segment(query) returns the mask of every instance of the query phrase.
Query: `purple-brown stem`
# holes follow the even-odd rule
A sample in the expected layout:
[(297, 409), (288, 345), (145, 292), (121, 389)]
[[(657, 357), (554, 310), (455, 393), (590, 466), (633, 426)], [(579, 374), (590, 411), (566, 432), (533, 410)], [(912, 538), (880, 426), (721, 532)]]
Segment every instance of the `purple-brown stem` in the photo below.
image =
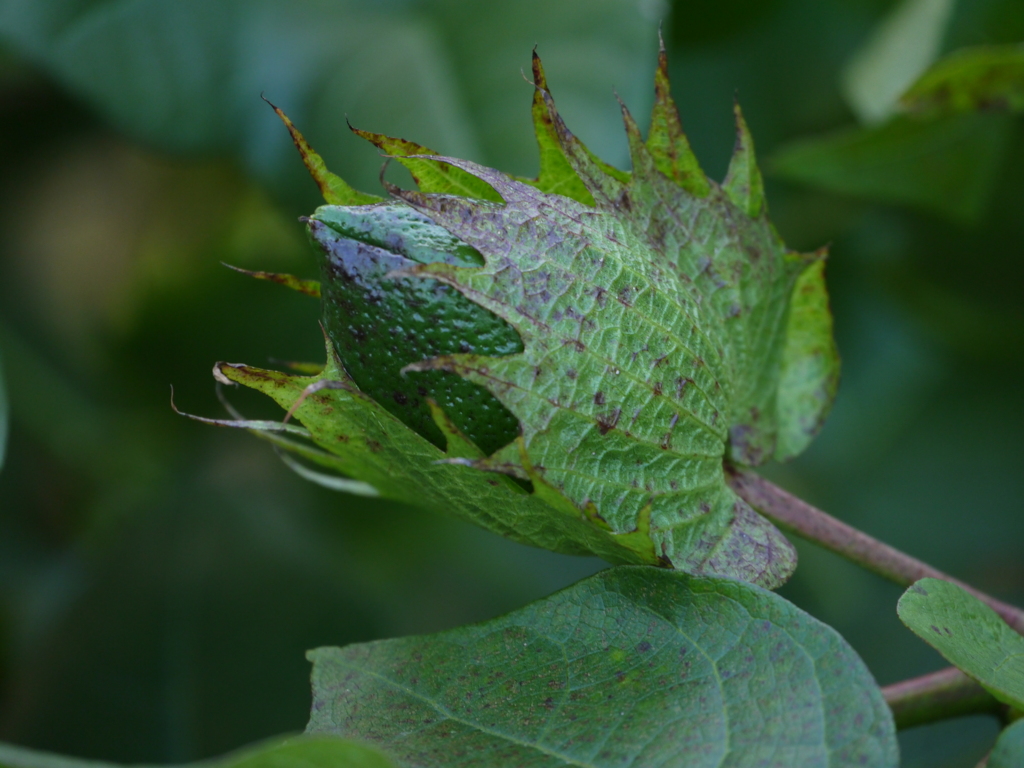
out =
[[(905, 588), (925, 577), (941, 579), (958, 585), (991, 607), (1017, 632), (1024, 635), (1024, 611), (994, 598), (844, 523), (787, 492), (751, 471), (726, 465), (727, 480), (734, 491), (755, 509), (782, 529), (823, 547)], [(882, 689), (883, 695), (892, 710), (897, 727), (901, 729), (968, 714), (990, 714), (1006, 719), (1008, 710), (972, 678), (955, 668), (950, 667), (934, 673), (893, 684)]]
[(759, 512), (778, 526), (839, 555), (862, 567), (907, 588), (920, 579), (928, 577), (944, 580), (958, 585), (994, 609), (1014, 630), (1024, 635), (1024, 611), (994, 598), (846, 524), (787, 492), (751, 471), (727, 466), (727, 479), (733, 490)]
[(882, 693), (893, 714), (897, 729), (902, 729), (950, 718), (974, 714), (989, 714), (1005, 719), (1007, 715), (1007, 706), (999, 702), (978, 683), (956, 668), (950, 667), (927, 675), (902, 681), (883, 688)]

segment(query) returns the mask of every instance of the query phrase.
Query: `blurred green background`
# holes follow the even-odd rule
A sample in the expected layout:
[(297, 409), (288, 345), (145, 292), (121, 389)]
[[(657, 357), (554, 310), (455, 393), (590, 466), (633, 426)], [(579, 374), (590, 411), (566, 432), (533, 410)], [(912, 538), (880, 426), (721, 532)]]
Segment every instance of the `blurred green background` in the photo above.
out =
[[(520, 547), (463, 523), (320, 489), (297, 478), (250, 435), (186, 421), (169, 408), (170, 384), (184, 411), (221, 417), (209, 369), (216, 360), (255, 363), (323, 359), (316, 301), (226, 270), (221, 263), (315, 276), (297, 217), (317, 205), (317, 192), (261, 92), (285, 109), (335, 171), (364, 191), (379, 191), (380, 156), (348, 132), (344, 120), (524, 175), (537, 171), (528, 110), (533, 90), (520, 74), (537, 44), (555, 97), (570, 127), (607, 160), (624, 166), (627, 152), (612, 88), (642, 117), (651, 104), (658, 24), (662, 22), (683, 122), (709, 176), (722, 179), (733, 141), (731, 101), (738, 94), (765, 165), (772, 216), (789, 245), (808, 250), (830, 242), (829, 278), (844, 369), (838, 403), (820, 439), (795, 463), (766, 470), (776, 481), (856, 526), (1005, 599), (1024, 601), (1024, 132), (1019, 119), (999, 112), (859, 129), (856, 116), (873, 119), (850, 86), (851, 63), (896, 5), (886, 0), (376, 0), (0, 0), (0, 353), (11, 412), (6, 464), (0, 472), (0, 740), (108, 760), (170, 762), (210, 756), (272, 734), (303, 729), (309, 707), (307, 648), (438, 630), (494, 616), (601, 569), (602, 563)], [(895, 617), (896, 588), (812, 547), (800, 545), (801, 567), (782, 593), (847, 636), (883, 685), (943, 666)], [(969, 45), (1024, 41), (1021, 0), (919, 0), (899, 50), (925, 58)], [(996, 736), (995, 722), (970, 718), (901, 734), (906, 766), (972, 767)], [(246, 414), (276, 416), (258, 396), (229, 394)]]

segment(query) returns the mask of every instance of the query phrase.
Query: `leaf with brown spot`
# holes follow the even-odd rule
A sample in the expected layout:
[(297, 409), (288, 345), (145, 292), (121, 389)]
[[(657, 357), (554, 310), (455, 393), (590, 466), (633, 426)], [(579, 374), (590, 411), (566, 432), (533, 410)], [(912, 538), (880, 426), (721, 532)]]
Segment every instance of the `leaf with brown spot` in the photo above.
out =
[[(294, 736), (283, 739), (278, 738), (222, 756), (182, 765), (179, 768), (401, 768), (378, 750), (362, 743), (321, 734), (313, 736)], [(95, 760), (69, 757), (0, 742), (0, 768), (122, 768), (121, 764)]]
[(948, 661), (976, 680), (998, 700), (1024, 711), (1024, 638), (1010, 627), (994, 610), (959, 586), (939, 579), (926, 578), (918, 581), (903, 594), (897, 608), (899, 617), (913, 632), (943, 655)]
[(927, 70), (900, 98), (900, 105), (905, 111), (929, 117), (960, 112), (979, 111), (999, 111), (1024, 112), (1024, 44), (978, 46), (959, 50), (940, 60)]
[(866, 666), (838, 633), (771, 592), (732, 580), (692, 577), (649, 567), (612, 568), (500, 618), (431, 635), (312, 650), (313, 707), (307, 733), (339, 735), (372, 744), (402, 766), (427, 768), (663, 766), (667, 768), (716, 768), (720, 766), (762, 766), (774, 768), (897, 768), (898, 752), (892, 715)]

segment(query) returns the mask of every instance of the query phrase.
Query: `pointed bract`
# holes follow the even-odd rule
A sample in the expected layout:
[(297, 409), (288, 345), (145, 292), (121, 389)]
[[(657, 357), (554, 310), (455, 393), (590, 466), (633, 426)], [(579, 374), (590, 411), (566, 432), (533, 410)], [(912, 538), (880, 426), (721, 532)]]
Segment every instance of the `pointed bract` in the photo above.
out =
[(631, 179), (632, 185), (636, 187), (636, 181), (640, 178), (646, 179), (652, 177), (655, 172), (660, 171), (643, 139), (640, 129), (625, 104), (619, 99), (620, 106), (629, 149), (632, 170)]
[(734, 109), (737, 135), (734, 149), (726, 177), (721, 186), (731, 201), (753, 219), (760, 217), (766, 210), (763, 181), (755, 156), (753, 140), (738, 102), (734, 102)]
[(437, 162), (430, 158), (439, 154), (414, 142), (358, 129), (349, 126), (353, 132), (376, 146), (386, 154), (394, 157), (407, 168), (422, 192), (459, 195), (470, 198), (496, 201), (500, 199), (490, 187), (473, 176), (458, 169)]
[(282, 110), (267, 101), (286, 127), (307, 169), (319, 188), (326, 203), (334, 205), (362, 205), (379, 202), (382, 198), (355, 190), (340, 177), (329, 171), (320, 155), (316, 153)]
[(826, 249), (810, 255), (810, 262), (798, 278), (793, 288), (787, 324), (786, 345), (783, 354), (778, 387), (779, 433), (774, 458), (780, 462), (800, 454), (810, 443), (822, 427), (834, 401), (839, 381), (840, 361), (833, 334), (833, 325), (825, 279)]
[(521, 179), (543, 192), (564, 195), (587, 205), (593, 205), (594, 201), (592, 196), (571, 166), (561, 148), (544, 95), (550, 93), (540, 57), (534, 49), (532, 56), (532, 67), (535, 87), (532, 106), (532, 116), (539, 153), (539, 175), (535, 180)]
[(275, 283), (291, 289), (308, 296), (319, 299), (321, 295), (319, 282), (315, 280), (303, 279), (290, 274), (248, 270), (225, 263), (224, 265), (235, 271), (257, 279)]
[(707, 195), (710, 190), (710, 185), (684, 133), (676, 105), (670, 93), (667, 56), (663, 41), (661, 41), (658, 64), (655, 75), (655, 100), (651, 116), (651, 125), (647, 141), (647, 146), (659, 170), (689, 192), (699, 197)]
[(609, 201), (615, 199), (629, 180), (630, 174), (620, 170), (600, 160), (574, 135), (569, 131), (557, 110), (552, 96), (547, 87), (540, 59), (534, 53), (534, 72), (537, 85), (534, 98), (534, 120), (542, 150), (556, 153), (561, 159), (549, 158), (549, 167), (561, 167), (563, 161), (583, 184), (586, 194), (565, 195), (591, 206), (595, 200)]
[(570, 165), (593, 197), (595, 204), (600, 207), (608, 207), (621, 197), (629, 181), (630, 175), (606, 164), (596, 158), (586, 147), (567, 127), (558, 112), (551, 96), (545, 92), (542, 96), (547, 112), (551, 120), (559, 146)]

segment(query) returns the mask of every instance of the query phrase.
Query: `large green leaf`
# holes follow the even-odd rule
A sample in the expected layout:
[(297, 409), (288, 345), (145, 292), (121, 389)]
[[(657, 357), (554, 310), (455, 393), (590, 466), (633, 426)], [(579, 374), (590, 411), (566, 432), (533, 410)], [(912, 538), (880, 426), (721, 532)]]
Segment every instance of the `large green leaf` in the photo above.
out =
[(1024, 45), (1007, 46), (980, 46), (960, 50), (941, 60), (920, 77), (901, 97), (900, 104), (905, 110), (931, 116), (938, 114), (985, 110), (1004, 110), (1018, 112), (1024, 109)]
[(907, 590), (899, 601), (898, 612), (901, 619), (912, 631), (936, 649), (950, 662), (975, 679), (998, 699), (1019, 709), (1024, 709), (1024, 638), (1013, 630), (989, 607), (960, 587), (945, 581), (929, 578), (920, 580)]
[(333, 733), (374, 743), (401, 765), (458, 768), (465, 766), (646, 766), (783, 768), (864, 766), (890, 768), (899, 762), (892, 718), (873, 679), (856, 654), (837, 633), (770, 592), (732, 580), (695, 578), (654, 568), (624, 567), (605, 571), (502, 618), (429, 636), (397, 639), (312, 651), (314, 700), (308, 733)]
[(1018, 768), (1024, 764), (1024, 721), (1019, 721), (1003, 730), (989, 758), (986, 768)]
[[(352, 741), (330, 736), (320, 735), (315, 737), (301, 736), (244, 750), (215, 759), (192, 764), (206, 768), (393, 768), (394, 764), (374, 748)], [(118, 768), (115, 764), (92, 760), (78, 759), (0, 743), (0, 768)]]

